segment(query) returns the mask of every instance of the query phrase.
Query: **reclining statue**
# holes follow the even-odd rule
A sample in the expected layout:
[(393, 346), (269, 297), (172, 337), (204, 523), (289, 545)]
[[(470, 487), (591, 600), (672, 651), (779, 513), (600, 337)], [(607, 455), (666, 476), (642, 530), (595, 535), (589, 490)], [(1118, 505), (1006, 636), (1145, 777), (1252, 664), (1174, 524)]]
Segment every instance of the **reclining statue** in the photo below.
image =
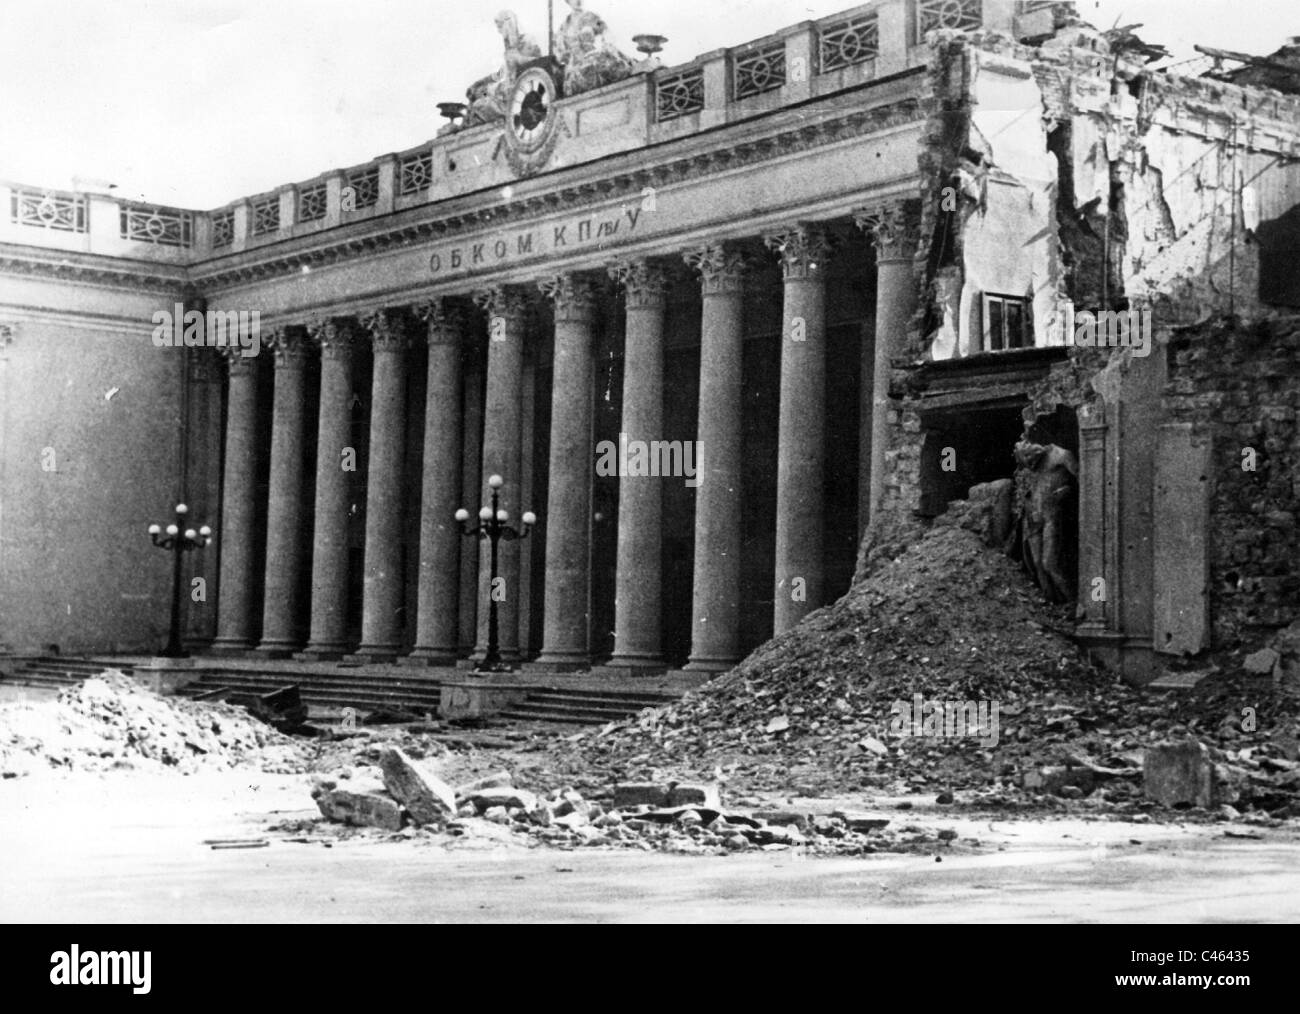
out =
[(464, 121), (465, 126), (501, 121), (505, 118), (514, 84), (524, 66), (543, 55), (541, 48), (533, 39), (521, 32), (516, 15), (510, 11), (502, 11), (494, 21), (502, 36), (504, 45), (504, 62), (500, 70), (474, 83), (467, 91), (468, 109)]
[(628, 77), (631, 73), (633, 62), (606, 39), (608, 27), (600, 16), (584, 8), (583, 0), (567, 0), (571, 11), (557, 31), (554, 48), (556, 57), (565, 68), (564, 85), (566, 95), (576, 95)]

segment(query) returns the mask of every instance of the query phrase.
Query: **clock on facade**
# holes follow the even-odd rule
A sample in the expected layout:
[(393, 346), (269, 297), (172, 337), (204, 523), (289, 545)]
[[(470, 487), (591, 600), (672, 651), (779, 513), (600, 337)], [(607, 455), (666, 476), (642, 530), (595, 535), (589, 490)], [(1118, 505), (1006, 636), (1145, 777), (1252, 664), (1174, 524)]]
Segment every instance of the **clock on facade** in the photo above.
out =
[(551, 65), (549, 60), (542, 60), (525, 67), (516, 79), (506, 116), (505, 135), (507, 154), (513, 168), (521, 175), (528, 175), (539, 170), (550, 157), (557, 142), (561, 124), (555, 104), (562, 94), (559, 73)]

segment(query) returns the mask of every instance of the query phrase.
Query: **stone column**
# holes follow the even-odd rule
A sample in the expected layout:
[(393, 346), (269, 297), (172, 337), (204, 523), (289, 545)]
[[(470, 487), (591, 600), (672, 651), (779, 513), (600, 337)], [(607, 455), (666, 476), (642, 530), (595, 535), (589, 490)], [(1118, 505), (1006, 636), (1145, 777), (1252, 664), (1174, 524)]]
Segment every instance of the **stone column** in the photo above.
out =
[(348, 473), (357, 470), (358, 449), (353, 445), (352, 406), (354, 395), (354, 354), (359, 331), (352, 320), (339, 318), (312, 322), (310, 332), (321, 353), (321, 373), (318, 433), (314, 540), (313, 544), (310, 642), (303, 655), (308, 659), (339, 660), (348, 652), (347, 605), (348, 601), (350, 489)]
[(276, 328), (266, 344), (274, 358), (275, 370), (262, 633), (259, 651), (271, 657), (288, 658), (301, 644), (299, 614), (299, 590), (302, 571), (303, 481), (305, 385), (308, 345), (299, 328)]
[[(460, 505), (475, 514), (479, 505), (476, 492), (481, 485), (483, 419), (484, 413), (481, 357), (477, 348), (465, 347), (462, 365), (465, 376), (463, 395), (462, 501)], [(460, 553), (459, 643), (458, 654), (462, 658), (473, 655), (477, 641), (479, 612), (481, 608), (480, 589), (480, 549), (476, 543), (462, 537)]]
[(823, 604), (823, 497), (826, 349), (825, 302), (825, 263), (830, 247), (822, 231), (803, 225), (766, 239), (769, 246), (780, 253), (784, 275), (784, 315), (781, 358), (776, 525), (774, 635), (791, 629)]
[(459, 577), (461, 542), (466, 541), (454, 516), (461, 506), (462, 408), (462, 348), (465, 324), (459, 310), (440, 299), (415, 307), (416, 314), (427, 324), (428, 362), (425, 419), (422, 510), (420, 544), (417, 643), (412, 659), (433, 666), (453, 666), (458, 656)]
[(692, 648), (687, 671), (723, 672), (740, 660), (740, 594), (742, 434), (742, 367), (744, 283), (744, 259), (737, 251), (717, 244), (686, 255), (687, 262), (701, 272), (703, 297), (698, 434), (696, 457), (700, 481), (696, 499)]
[(546, 517), (546, 554), (543, 651), (536, 664), (554, 671), (576, 671), (590, 668), (591, 494), (593, 459), (593, 324), (596, 298), (591, 281), (568, 273), (541, 283), (542, 290), (554, 301), (555, 327), (549, 481)]
[(909, 326), (917, 305), (917, 289), (913, 269), (919, 219), (917, 201), (898, 201), (880, 208), (860, 210), (854, 214), (857, 225), (870, 235), (877, 250), (877, 290), (875, 334), (871, 364), (870, 404), (868, 412), (867, 387), (863, 387), (859, 477), (859, 535), (863, 535), (882, 504), (885, 487), (885, 468), (889, 439), (888, 419), (891, 360), (904, 352)]
[[(522, 291), (512, 287), (499, 287), (476, 294), (476, 300), (489, 314), (487, 385), (483, 447), (483, 466), (476, 504), (466, 505), (473, 513), (492, 502), (487, 479), (497, 474), (506, 482), (500, 493), (500, 507), (509, 512), (512, 524), (518, 524), (521, 513), (527, 508), (522, 504), (521, 425), (523, 354), (526, 331), (526, 305)], [(498, 602), (498, 623), (501, 657), (507, 663), (519, 662), (520, 543), (503, 541), (499, 548), (498, 577), (501, 581)], [(490, 549), (486, 540), (481, 544), (479, 640), (475, 655), (484, 657), (487, 651), (489, 611), (486, 604), (490, 593)]]
[[(608, 665), (612, 667), (654, 671), (663, 669), (661, 608), (662, 478), (651, 476), (629, 454), (629, 475), (620, 475), (616, 572), (615, 651)], [(627, 306), (621, 441), (663, 441), (664, 340), (667, 281), (663, 269), (644, 260), (612, 268), (611, 275), (625, 287)]]
[[(525, 349), (521, 393), (521, 431), (520, 435), (521, 461), (520, 501), (522, 511), (531, 511), (536, 505), (534, 480), (536, 463), (535, 459), (536, 381), (537, 364), (536, 349)], [(533, 558), (539, 541), (534, 532), (519, 545), (520, 560), (519, 629), (518, 635), (521, 660), (527, 660), (531, 650)]]
[(257, 407), (257, 357), (242, 357), (240, 347), (225, 348), (229, 374), (226, 417), (226, 443), (222, 491), (222, 510), (217, 532), (217, 544), (220, 554), (218, 599), (218, 632), (211, 651), (218, 654), (239, 654), (252, 647), (253, 635), (252, 610), (254, 583), (257, 579), (253, 540), (256, 519)]
[(372, 336), (374, 358), (371, 406), (363, 601), (362, 642), (357, 654), (366, 662), (393, 662), (401, 650), (401, 613), (404, 601), (402, 525), (405, 508), (403, 483), (406, 400), (405, 362), (408, 340), (405, 322), (391, 311), (382, 310), (367, 317), (363, 323)]
[[(189, 461), (185, 495), (192, 517), (216, 527), (220, 514), (222, 422), (222, 381), (226, 371), (225, 360), (216, 348), (203, 347), (188, 349), (189, 419)], [(186, 648), (198, 652), (206, 650), (216, 636), (217, 602), (215, 597), (217, 574), (212, 571), (218, 557), (216, 549), (185, 554), (185, 587), (189, 590), (184, 601), (187, 611), (184, 641)], [(196, 602), (193, 592), (195, 578), (204, 581), (203, 594)]]

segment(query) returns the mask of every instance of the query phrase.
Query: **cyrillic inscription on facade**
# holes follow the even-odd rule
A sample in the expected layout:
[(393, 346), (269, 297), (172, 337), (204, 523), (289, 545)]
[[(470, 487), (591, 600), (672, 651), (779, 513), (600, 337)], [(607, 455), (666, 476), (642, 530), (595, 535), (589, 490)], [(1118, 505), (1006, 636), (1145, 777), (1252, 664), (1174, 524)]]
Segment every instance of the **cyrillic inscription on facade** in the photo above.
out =
[(597, 250), (614, 245), (635, 234), (642, 222), (644, 206), (636, 204), (577, 217), (567, 221), (505, 232), (479, 239), (467, 240), (438, 247), (430, 256), (430, 272), (437, 277), (456, 273), (484, 271), (512, 263), (571, 252)]

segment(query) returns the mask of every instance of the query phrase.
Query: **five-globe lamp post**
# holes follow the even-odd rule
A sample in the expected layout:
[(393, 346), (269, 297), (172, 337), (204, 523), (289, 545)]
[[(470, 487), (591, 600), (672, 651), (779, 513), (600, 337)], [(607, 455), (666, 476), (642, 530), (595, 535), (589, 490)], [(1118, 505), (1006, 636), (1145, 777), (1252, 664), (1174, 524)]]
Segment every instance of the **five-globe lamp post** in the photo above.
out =
[(479, 512), (477, 525), (470, 525), (471, 515), (467, 509), (460, 509), (455, 516), (465, 536), (489, 542), (490, 546), (489, 617), (487, 653), (476, 671), (485, 674), (512, 672), (512, 667), (503, 663), (500, 655), (498, 605), (495, 589), (498, 573), (498, 550), (501, 541), (511, 542), (527, 538), (538, 521), (536, 515), (529, 511), (522, 516), (522, 527), (517, 530), (511, 526), (509, 513), (500, 507), (499, 495), (506, 482), (500, 475), (493, 475), (489, 480), (492, 501), (490, 506), (484, 506)]
[(175, 507), (176, 521), (165, 528), (158, 524), (151, 525), (148, 531), (155, 546), (172, 553), (172, 578), (170, 630), (168, 643), (163, 657), (175, 659), (187, 658), (181, 644), (182, 559), (185, 553), (208, 546), (212, 539), (212, 529), (205, 525), (197, 529), (185, 527), (190, 509), (184, 504)]

